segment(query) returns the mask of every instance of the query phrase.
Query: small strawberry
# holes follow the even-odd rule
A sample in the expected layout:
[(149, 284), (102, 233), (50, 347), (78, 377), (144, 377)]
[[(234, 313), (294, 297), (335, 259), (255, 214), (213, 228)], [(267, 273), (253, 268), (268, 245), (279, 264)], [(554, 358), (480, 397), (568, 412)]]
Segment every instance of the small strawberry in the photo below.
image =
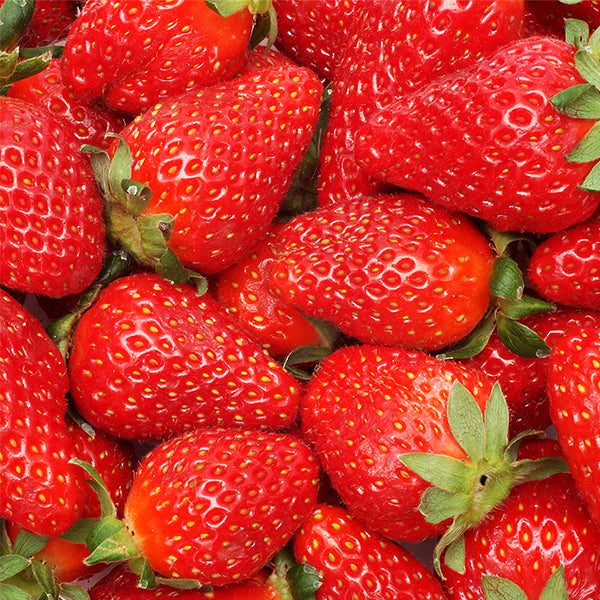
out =
[(88, 158), (79, 152), (79, 143), (67, 121), (23, 100), (12, 98), (0, 97), (0, 248), (0, 284), (15, 290), (56, 297), (80, 292), (92, 282), (101, 268), (104, 249), (104, 226), (102, 202), (95, 184)]
[(446, 600), (441, 584), (426, 567), (400, 545), (372, 531), (350, 515), (343, 508), (319, 504), (304, 521), (293, 539), (294, 554), (297, 562), (308, 564), (321, 573), (321, 584), (315, 595), (316, 600), (328, 600), (357, 598), (368, 598), (372, 600), (384, 600), (390, 598), (411, 598), (422, 600)]
[(93, 425), (119, 437), (138, 439), (161, 439), (202, 426), (217, 425), (276, 429), (295, 421), (299, 402), (299, 388), (294, 378), (276, 363), (232, 321), (221, 307), (207, 294), (202, 296), (190, 285), (175, 285), (154, 274), (141, 273), (118, 279), (106, 287), (77, 323), (69, 356), (69, 372), (73, 399), (81, 414)]
[(357, 162), (354, 153), (354, 137), (359, 128), (371, 115), (397, 98), (446, 73), (462, 69), (518, 36), (523, 12), (523, 0), (509, 0), (468, 2), (449, 0), (408, 3), (401, 0), (372, 0), (367, 2), (360, 2), (346, 33), (347, 42), (339, 51), (339, 60), (333, 75), (331, 116), (323, 142), (320, 164), (320, 204), (324, 205), (365, 194), (372, 194), (382, 189), (382, 184), (370, 176)]
[(40, 535), (53, 535), (62, 533), (74, 523), (83, 509), (85, 494), (84, 472), (77, 466), (68, 463), (76, 454), (76, 450), (67, 433), (65, 417), (67, 407), (65, 396), (68, 390), (68, 379), (64, 360), (37, 320), (14, 299), (2, 291), (0, 295), (0, 517), (12, 521), (20, 527)]
[(111, 0), (88, 0), (70, 29), (63, 56), (63, 81), (76, 96), (91, 104), (102, 100), (114, 109), (134, 115), (146, 110), (158, 102), (196, 88), (212, 85), (233, 77), (243, 62), (252, 30), (253, 16), (247, 7), (248, 2), (237, 3), (238, 10), (230, 16), (224, 18), (203, 0), (178, 0), (174, 2), (163, 0), (143, 0), (132, 6)]
[(392, 196), (366, 197), (328, 207), (293, 218), (281, 232), (275, 247), (277, 257), (272, 266), (271, 285), (284, 301), (307, 315), (331, 322), (345, 333), (363, 342), (416, 349), (437, 350), (463, 338), (474, 328), (486, 312), (490, 298), (488, 282), (494, 258), (486, 237), (463, 215), (449, 213), (414, 194), (399, 194)]
[(532, 256), (528, 269), (528, 276), (531, 283), (543, 297), (550, 301), (569, 306), (600, 310), (600, 222), (581, 223), (570, 228), (556, 233), (539, 244)]
[(599, 409), (600, 405), (600, 328), (596, 326), (574, 327), (567, 330), (563, 336), (555, 342), (549, 361), (548, 372), (548, 391), (551, 417), (569, 467), (589, 509), (591, 517), (596, 524), (600, 524), (600, 453), (595, 441), (600, 433), (599, 425), (600, 421)]

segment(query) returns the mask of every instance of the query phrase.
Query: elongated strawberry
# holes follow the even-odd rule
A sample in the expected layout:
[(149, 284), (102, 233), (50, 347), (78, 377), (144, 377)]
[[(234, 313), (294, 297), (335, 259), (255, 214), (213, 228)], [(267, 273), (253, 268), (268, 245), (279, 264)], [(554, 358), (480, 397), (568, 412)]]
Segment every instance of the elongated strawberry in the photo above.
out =
[(485, 314), (490, 299), (488, 281), (492, 269), (493, 255), (486, 238), (469, 220), (458, 214), (451, 214), (416, 195), (399, 194), (394, 196), (366, 197), (301, 215), (290, 221), (280, 234), (275, 250), (278, 256), (272, 266), (271, 285), (283, 300), (308, 315), (330, 321), (347, 334), (363, 342), (416, 349), (436, 350), (466, 336)]
[(20, 99), (0, 97), (0, 247), (0, 284), (21, 291), (56, 297), (64, 296), (82, 291), (93, 281), (101, 267), (104, 249), (104, 224), (101, 199), (97, 190), (87, 157), (79, 152), (80, 143), (70, 129), (67, 122), (34, 105)]
[(599, 196), (580, 187), (593, 166), (589, 163), (575, 163), (564, 158), (592, 128), (594, 121), (588, 118), (579, 120), (560, 114), (549, 100), (570, 85), (583, 84), (584, 80), (573, 65), (575, 46), (554, 38), (538, 37), (524, 39), (508, 44), (486, 59), (457, 73), (438, 79), (422, 89), (402, 97), (373, 116), (357, 135), (355, 149), (359, 163), (373, 176), (389, 183), (421, 192), (436, 202), (450, 209), (462, 211), (488, 221), (495, 229), (540, 232), (557, 231), (586, 219), (598, 206)]
[(399, 0), (373, 0), (369, 2), (362, 2), (354, 14), (347, 33), (347, 42), (340, 52), (340, 59), (333, 76), (332, 105), (329, 123), (323, 143), (320, 165), (320, 201), (322, 205), (364, 194), (372, 194), (382, 189), (381, 183), (374, 179), (358, 164), (354, 155), (354, 138), (357, 131), (367, 118), (396, 98), (413, 90), (446, 73), (460, 70), (518, 36), (523, 10), (523, 0), (468, 2), (449, 0), (409, 3)]
[(77, 324), (69, 357), (69, 373), (73, 398), (81, 414), (94, 425), (116, 436), (138, 439), (160, 439), (206, 425), (271, 428), (279, 428), (294, 421), (298, 412), (299, 390), (296, 381), (241, 331), (209, 295), (200, 296), (192, 285), (175, 285), (154, 274), (141, 273), (119, 279), (105, 288)]
[(69, 464), (69, 460), (76, 456), (76, 450), (67, 433), (65, 418), (67, 406), (65, 396), (68, 390), (68, 380), (64, 360), (37, 320), (14, 299), (2, 292), (0, 298), (0, 516), (14, 522), (22, 528), (41, 535), (52, 535), (62, 533), (75, 522), (83, 509), (85, 494), (84, 472), (77, 466)]
[(114, 109), (135, 115), (170, 96), (175, 96), (194, 88), (210, 85), (231, 78), (241, 66), (251, 33), (253, 18), (249, 10), (245, 8), (226, 18), (218, 14), (203, 0), (152, 1), (138, 0), (133, 4), (124, 4), (110, 0), (89, 0), (71, 27), (63, 55), (63, 80), (76, 96), (91, 104), (101, 99)]
[(405, 549), (394, 542), (372, 531), (350, 515), (344, 508), (318, 504), (302, 524), (293, 541), (294, 554), (298, 562), (305, 563), (318, 570), (321, 575), (321, 584), (315, 595), (316, 600), (330, 600), (348, 598), (369, 598), (375, 600), (404, 597), (425, 600), (446, 600), (440, 583), (429, 570)]

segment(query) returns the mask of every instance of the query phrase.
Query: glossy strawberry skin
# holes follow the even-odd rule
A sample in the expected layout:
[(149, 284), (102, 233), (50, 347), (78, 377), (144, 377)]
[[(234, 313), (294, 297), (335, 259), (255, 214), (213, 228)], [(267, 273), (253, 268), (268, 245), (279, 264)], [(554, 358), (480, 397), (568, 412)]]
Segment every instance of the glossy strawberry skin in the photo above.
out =
[(69, 360), (69, 371), (73, 398), (81, 414), (94, 425), (116, 436), (132, 439), (159, 439), (202, 426), (218, 425), (275, 429), (293, 422), (298, 412), (299, 392), (295, 379), (276, 363), (254, 342), (243, 333), (209, 295), (199, 296), (192, 285), (176, 286), (154, 274), (141, 273), (117, 280), (104, 289), (93, 306), (83, 315), (76, 328)]
[(12, 98), (0, 97), (0, 245), (3, 251), (0, 257), (0, 284), (19, 291), (57, 297), (80, 292), (92, 282), (101, 268), (104, 249), (104, 226), (102, 202), (87, 158), (79, 152), (80, 144), (65, 121), (28, 102)]
[[(513, 230), (547, 233), (564, 229), (589, 217), (598, 205), (597, 195), (578, 188), (591, 168), (589, 163), (569, 163), (563, 158), (593, 125), (594, 121), (567, 117), (558, 113), (548, 99), (570, 85), (584, 82), (573, 66), (574, 46), (553, 38), (529, 38), (508, 44), (487, 59), (460, 72), (437, 80), (420, 90), (401, 98), (372, 117), (357, 133), (355, 149), (358, 161), (371, 175), (388, 183), (421, 192), (434, 201), (452, 210), (459, 210), (487, 221), (497, 230)], [(438, 168), (444, 164), (443, 174)]]
[(138, 470), (125, 505), (125, 521), (135, 537), (137, 546), (155, 570), (166, 576), (193, 578), (210, 585), (225, 585), (251, 576), (258, 571), (285, 545), (316, 502), (318, 483), (318, 465), (312, 452), (294, 437), (268, 432), (262, 433), (255, 430), (239, 431), (221, 428), (206, 428), (164, 442), (147, 455)]
[(600, 455), (595, 440), (599, 434), (600, 378), (600, 328), (592, 326), (587, 327), (572, 327), (559, 339), (555, 342), (549, 362), (548, 381), (548, 390), (551, 417), (569, 467), (589, 509), (591, 518), (600, 525)]
[(272, 266), (271, 285), (283, 300), (308, 315), (330, 321), (345, 333), (363, 342), (412, 349), (434, 350), (442, 348), (467, 335), (484, 315), (489, 303), (489, 279), (494, 257), (486, 237), (460, 214), (451, 214), (413, 194), (399, 194), (394, 196), (366, 197), (295, 217), (282, 232), (275, 247), (278, 257)]
[(307, 564), (319, 571), (321, 575), (321, 584), (315, 595), (316, 600), (332, 600), (350, 598), (369, 598), (374, 600), (405, 597), (423, 600), (446, 600), (441, 585), (425, 567), (405, 549), (389, 539), (375, 533), (351, 516), (344, 508), (318, 504), (312, 512), (303, 522), (293, 541), (293, 548), (296, 561)]
[(491, 390), (491, 383), (475, 371), (461, 365), (433, 358), (422, 352), (364, 345), (346, 347), (338, 350), (325, 359), (314, 376), (301, 403), (302, 428), (345, 505), (353, 516), (378, 533), (397, 540), (416, 541), (441, 533), (448, 523), (435, 525), (426, 522), (418, 509), (421, 496), (429, 484), (406, 468), (397, 458), (401, 454), (413, 452), (441, 453), (457, 458), (465, 458), (465, 454), (451, 434), (446, 415), (447, 396), (453, 381), (458, 380), (473, 392), (477, 401), (484, 405)]
[(570, 306), (600, 310), (600, 223), (583, 223), (552, 235), (540, 244), (533, 253), (528, 269), (529, 280), (542, 296), (550, 301)]
[(502, 505), (479, 525), (465, 533), (466, 560), (465, 574), (461, 574), (446, 567), (443, 568), (444, 587), (449, 600), (485, 600), (481, 585), (482, 574), (494, 575), (510, 579), (519, 585), (528, 599), (537, 600), (547, 580), (558, 566), (564, 565), (569, 600), (594, 600), (600, 585), (600, 564), (596, 553), (600, 540), (600, 530), (591, 523), (589, 514), (569, 473), (564, 473), (543, 480), (523, 483), (516, 487)]
[(175, 217), (174, 230), (168, 241), (169, 246), (186, 266), (206, 274), (212, 274), (230, 266), (247, 254), (265, 234), (279, 207), (311, 139), (320, 106), (322, 86), (313, 72), (290, 64), (254, 70), (243, 77), (190, 94), (147, 112), (121, 132), (133, 154), (132, 178), (149, 185), (154, 195), (142, 215), (169, 213)]
[(334, 75), (329, 123), (324, 137), (320, 161), (319, 203), (326, 205), (364, 194), (373, 194), (383, 189), (382, 185), (358, 164), (354, 152), (354, 136), (366, 119), (395, 99), (447, 73), (460, 70), (518, 36), (523, 12), (523, 0), (470, 2), (449, 0), (414, 3), (397, 0), (374, 0), (361, 3), (361, 7), (355, 12)]
[(225, 19), (208, 7), (204, 1), (188, 0), (167, 1), (141, 0), (124, 4), (110, 0), (89, 0), (72, 26), (66, 42), (63, 58), (63, 80), (76, 96), (91, 104), (101, 99), (115, 110), (136, 115), (158, 102), (196, 88), (214, 84), (232, 78), (243, 61), (252, 27), (252, 17), (246, 9)]
[(13, 298), (2, 292), (0, 298), (0, 516), (31, 532), (41, 535), (53, 535), (62, 533), (76, 521), (83, 509), (85, 494), (84, 471), (67, 461), (76, 456), (76, 450), (67, 433), (65, 418), (67, 406), (65, 395), (68, 390), (68, 380), (64, 360), (38, 321)]

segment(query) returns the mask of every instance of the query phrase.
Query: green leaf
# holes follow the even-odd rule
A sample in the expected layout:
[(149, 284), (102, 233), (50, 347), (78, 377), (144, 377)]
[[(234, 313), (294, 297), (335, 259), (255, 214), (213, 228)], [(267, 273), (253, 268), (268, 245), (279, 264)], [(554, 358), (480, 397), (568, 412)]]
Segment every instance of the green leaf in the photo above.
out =
[(501, 457), (508, 443), (509, 431), (509, 410), (504, 396), (498, 383), (494, 383), (492, 391), (486, 404), (485, 413), (485, 458), (490, 462), (497, 460)]
[(157, 576), (155, 579), (157, 584), (166, 585), (173, 588), (181, 590), (195, 590), (202, 589), (205, 587), (200, 581), (192, 579), (179, 579), (169, 578)]
[(498, 335), (503, 344), (512, 352), (517, 355), (526, 358), (536, 358), (545, 357), (550, 354), (551, 349), (541, 337), (530, 328), (520, 322), (498, 315), (497, 320), (496, 327)]
[(549, 579), (540, 596), (539, 600), (568, 600), (568, 594), (564, 569), (564, 565), (560, 565), (558, 569), (553, 574)]
[(49, 539), (49, 536), (42, 536), (31, 533), (24, 530), (20, 530), (13, 544), (13, 553), (26, 557), (30, 557), (44, 548)]
[[(163, 238), (162, 253), (155, 266), (156, 273), (168, 280), (176, 284), (182, 284), (187, 282), (192, 275), (189, 270), (185, 268), (175, 253), (167, 247)], [(207, 279), (197, 274), (193, 274), (193, 277), (198, 285), (198, 296), (202, 295), (201, 291), (203, 288), (205, 292), (208, 287)], [(153, 251), (159, 252), (160, 243), (157, 239), (157, 245), (153, 247)]]
[(51, 598), (58, 599), (60, 591), (52, 571), (49, 566), (42, 562), (37, 560), (32, 560), (31, 566), (35, 581), (39, 584), (43, 591)]
[(477, 463), (485, 456), (485, 432), (483, 416), (480, 408), (473, 396), (465, 386), (456, 380), (452, 386), (448, 397), (447, 414), (450, 427), (453, 436), (469, 457), (473, 463)]
[(460, 535), (451, 543), (447, 546), (444, 555), (444, 562), (449, 568), (461, 574), (465, 572), (466, 549), (464, 535)]
[(321, 361), (332, 353), (332, 348), (308, 345), (304, 345), (296, 348), (287, 355), (282, 364), (284, 368), (296, 365), (317, 362)]
[(505, 578), (489, 575), (484, 575), (482, 578), (482, 586), (486, 600), (528, 600), (527, 597), (517, 584)]
[(287, 573), (287, 577), (292, 593), (294, 600), (315, 600), (317, 591), (322, 584), (322, 578), (319, 572), (313, 567), (304, 563), (299, 563), (290, 567)]
[(69, 583), (65, 583), (61, 585), (61, 596), (73, 600), (90, 600), (90, 597), (87, 591), (81, 586)]
[(524, 295), (517, 300), (507, 300), (505, 299), (500, 302), (500, 311), (503, 316), (510, 319), (519, 320), (527, 316), (541, 312), (552, 312), (556, 310), (556, 306), (543, 300)]
[(473, 331), (462, 340), (451, 347), (436, 355), (438, 359), (457, 359), (468, 358), (476, 355), (484, 349), (495, 329), (496, 316), (495, 311), (490, 311), (486, 316), (476, 327)]
[(551, 103), (557, 111), (573, 118), (584, 119), (596, 119), (600, 118), (600, 93), (597, 88), (588, 83), (583, 84), (578, 84), (565, 89), (550, 98)]
[(88, 484), (92, 487), (98, 496), (101, 507), (101, 514), (103, 517), (116, 515), (116, 508), (102, 479), (97, 470), (88, 462), (74, 458), (69, 461), (83, 468), (91, 478), (91, 480), (87, 480)]
[(423, 479), (433, 485), (452, 492), (469, 493), (476, 472), (475, 467), (472, 463), (443, 455), (424, 453), (408, 453), (399, 456), (399, 460)]
[(139, 552), (134, 543), (133, 537), (122, 522), (115, 517), (109, 516), (105, 516), (90, 533), (87, 543), (90, 550), (90, 555), (84, 560), (85, 564), (90, 565), (101, 563), (119, 562), (139, 557)]
[(10, 554), (0, 557), (0, 581), (5, 581), (29, 567), (30, 561), (23, 556), (16, 554)]
[(596, 192), (600, 191), (600, 163), (596, 163), (592, 168), (582, 183), (579, 188), (585, 191), (589, 191)]
[(99, 522), (99, 518), (86, 518), (84, 519), (80, 519), (65, 532), (59, 536), (60, 538), (73, 543), (86, 544), (89, 535), (93, 529), (93, 528), (97, 526)]
[(419, 505), (419, 510), (427, 522), (437, 524), (454, 517), (467, 511), (470, 507), (471, 499), (467, 494), (448, 491), (440, 488), (430, 487), (425, 490), (421, 498)]
[(565, 23), (565, 40), (577, 48), (587, 45), (589, 38), (589, 25), (584, 21), (576, 19), (567, 19)]
[(499, 256), (494, 262), (492, 269), (492, 273), (489, 280), (489, 287), (491, 295), (501, 298), (512, 300), (517, 300), (522, 297), (524, 286), (523, 276), (517, 263), (512, 259), (506, 256)]
[(558, 473), (569, 473), (569, 468), (567, 462), (563, 459), (559, 457), (550, 456), (537, 459), (524, 459), (517, 462), (515, 469), (516, 480), (520, 483), (528, 481), (541, 480)]
[(0, 583), (0, 597), (3, 600), (32, 600), (32, 596), (28, 593), (24, 591), (20, 588), (16, 586), (8, 584)]
[(583, 50), (578, 50), (575, 54), (575, 64), (582, 77), (588, 82), (596, 87), (600, 87), (600, 67), (594, 58), (587, 49)]
[(514, 243), (519, 242), (525, 242), (533, 249), (536, 245), (534, 238), (529, 234), (521, 232), (501, 231), (496, 230), (488, 223), (484, 221), (479, 225), (490, 238), (494, 248), (498, 256), (504, 256), (507, 252), (509, 246)]
[(595, 123), (587, 133), (569, 153), (564, 157), (568, 162), (583, 163), (597, 160), (600, 156), (600, 123)]
[(16, 47), (19, 41), (29, 24), (35, 8), (35, 0), (5, 0), (0, 8), (0, 50), (11, 50)]
[(12, 54), (0, 53), (0, 86), (4, 87), (9, 86), (14, 82), (26, 79), (39, 73), (46, 69), (52, 58), (49, 52), (30, 58), (23, 60), (19, 60), (18, 50), (15, 50)]

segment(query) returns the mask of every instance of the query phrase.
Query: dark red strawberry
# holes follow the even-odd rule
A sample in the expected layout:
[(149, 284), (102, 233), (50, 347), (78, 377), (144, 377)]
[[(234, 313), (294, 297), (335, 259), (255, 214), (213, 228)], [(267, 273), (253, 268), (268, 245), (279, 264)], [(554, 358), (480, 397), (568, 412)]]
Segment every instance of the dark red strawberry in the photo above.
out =
[(61, 534), (73, 524), (80, 515), (85, 501), (84, 472), (77, 466), (68, 463), (76, 455), (76, 450), (67, 433), (65, 418), (67, 406), (65, 395), (68, 390), (68, 379), (64, 360), (37, 320), (14, 299), (2, 292), (0, 296), (0, 516), (31, 532), (41, 535)]
[(136, 115), (161, 101), (193, 89), (217, 83), (232, 78), (242, 64), (252, 30), (253, 16), (242, 2), (240, 10), (228, 17), (222, 17), (203, 0), (152, 1), (138, 0), (133, 5), (117, 3), (110, 0), (88, 0), (70, 30), (63, 56), (63, 80), (76, 96), (91, 104), (101, 99), (114, 109)]
[(570, 19), (580, 19), (584, 21), (594, 29), (600, 26), (600, 2), (596, 0), (585, 0), (574, 2), (565, 2), (553, 0), (525, 0), (525, 6), (523, 24), (523, 36), (540, 35), (552, 35), (563, 40), (565, 31), (565, 20)]
[(307, 315), (330, 321), (345, 333), (363, 342), (428, 350), (440, 349), (464, 337), (476, 326), (487, 310), (490, 297), (488, 283), (494, 257), (486, 237), (465, 216), (449, 213), (414, 194), (399, 194), (394, 196), (366, 197), (328, 207), (293, 218), (281, 232), (275, 248), (278, 257), (273, 264), (271, 282), (274, 290), (285, 301)]
[(440, 583), (429, 570), (405, 549), (389, 539), (377, 534), (347, 513), (344, 508), (318, 504), (302, 524), (293, 541), (294, 554), (298, 562), (307, 564), (319, 571), (321, 575), (321, 584), (315, 595), (316, 600), (329, 600), (357, 598), (368, 598), (374, 600), (384, 600), (388, 598), (401, 598), (425, 600), (446, 600)]
[(138, 439), (159, 439), (207, 425), (237, 426), (241, 428), (279, 428), (295, 421), (299, 402), (299, 388), (296, 381), (240, 330), (220, 306), (207, 294), (200, 296), (192, 285), (175, 285), (154, 274), (141, 273), (119, 279), (105, 288), (77, 324), (69, 357), (69, 371), (73, 398), (81, 414), (94, 425), (116, 436)]
[(422, 89), (406, 95), (373, 116), (357, 135), (355, 149), (359, 163), (373, 176), (389, 183), (421, 192), (449, 209), (463, 211), (487, 221), (496, 229), (541, 232), (557, 231), (584, 220), (595, 212), (600, 196), (580, 187), (591, 170), (591, 164), (566, 161), (565, 157), (590, 130), (595, 121), (588, 119), (579, 120), (560, 114), (549, 100), (570, 85), (585, 83), (573, 65), (575, 46), (554, 38), (537, 37), (511, 42), (486, 59), (457, 73), (440, 78)]
[(360, 3), (349, 25), (346, 44), (339, 52), (340, 58), (333, 77), (331, 114), (321, 153), (320, 201), (322, 205), (365, 194), (372, 194), (381, 189), (381, 183), (375, 180), (357, 164), (354, 154), (354, 137), (360, 126), (375, 112), (399, 97), (446, 73), (460, 70), (518, 36), (523, 12), (523, 0), (489, 0), (474, 2), (449, 0), (409, 3), (399, 0), (373, 0)]
[(59, 297), (82, 291), (93, 281), (101, 268), (104, 249), (104, 225), (102, 204), (87, 157), (78, 152), (80, 144), (67, 122), (41, 108), (20, 99), (0, 97), (0, 248), (0, 284), (16, 290), (49, 296)]
[(528, 269), (528, 277), (532, 284), (543, 297), (550, 301), (569, 306), (600, 310), (600, 222), (591, 222), (578, 224), (566, 230), (555, 233), (540, 244), (533, 253)]

